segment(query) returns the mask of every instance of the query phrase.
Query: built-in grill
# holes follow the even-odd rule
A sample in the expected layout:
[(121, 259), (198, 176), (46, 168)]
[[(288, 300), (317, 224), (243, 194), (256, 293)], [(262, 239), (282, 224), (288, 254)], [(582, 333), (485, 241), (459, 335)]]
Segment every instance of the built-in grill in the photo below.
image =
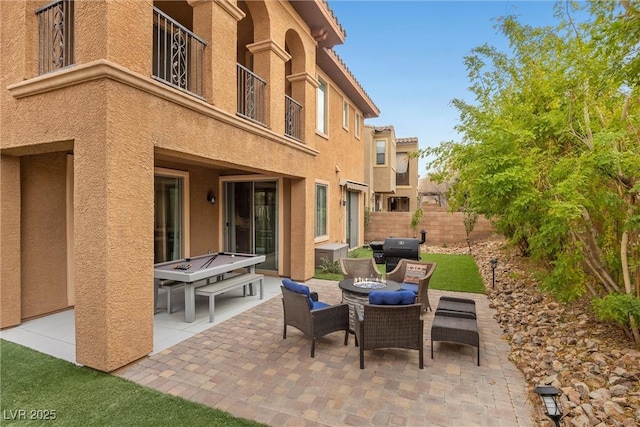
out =
[(383, 245), (383, 254), (386, 264), (386, 272), (389, 272), (395, 269), (400, 260), (404, 258), (414, 260), (420, 260), (420, 245), (426, 241), (426, 230), (421, 230), (421, 239), (415, 238), (386, 238)]
[(384, 251), (383, 247), (384, 243), (384, 241), (373, 241), (369, 243), (369, 245), (373, 252), (373, 257), (375, 261), (376, 264), (384, 264), (385, 262)]

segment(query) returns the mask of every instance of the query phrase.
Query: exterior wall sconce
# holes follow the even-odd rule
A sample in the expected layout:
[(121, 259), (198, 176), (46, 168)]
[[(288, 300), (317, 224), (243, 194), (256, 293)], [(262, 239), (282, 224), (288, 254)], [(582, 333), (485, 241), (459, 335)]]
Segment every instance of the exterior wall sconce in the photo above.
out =
[(554, 423), (556, 427), (560, 427), (560, 420), (563, 416), (561, 406), (558, 401), (558, 396), (560, 395), (560, 391), (556, 388), (552, 386), (537, 386), (534, 390), (536, 394), (538, 394), (543, 402), (545, 413)]
[(346, 206), (346, 199), (342, 199), (340, 203), (341, 203), (342, 206)]
[(490, 262), (492, 270), (492, 288), (495, 288), (495, 270), (497, 266), (498, 260), (495, 258), (494, 258), (490, 260)]
[(209, 193), (207, 195), (207, 201), (213, 205), (214, 203), (215, 205), (216, 198), (215, 194), (211, 191), (209, 191)]

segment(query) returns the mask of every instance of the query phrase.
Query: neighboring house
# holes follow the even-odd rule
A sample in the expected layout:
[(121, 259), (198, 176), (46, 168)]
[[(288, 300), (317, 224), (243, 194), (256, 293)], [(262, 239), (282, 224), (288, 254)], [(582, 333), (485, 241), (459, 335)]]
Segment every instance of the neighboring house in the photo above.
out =
[(375, 127), (371, 126), (365, 126), (366, 131), (365, 174), (365, 179), (369, 186), (369, 197), (366, 204), (373, 212), (414, 212), (418, 206), (418, 158), (409, 155), (419, 150), (417, 137), (405, 138), (396, 138), (394, 126)]
[(67, 0), (55, 1), (0, 1), (1, 89), (0, 141), (1, 161), (0, 262), (2, 266), (0, 292), (3, 328), (19, 324), (25, 319), (75, 307), (76, 362), (109, 372), (148, 354), (153, 350), (153, 263), (222, 250), (265, 254), (268, 260), (257, 267), (262, 273), (306, 280), (314, 275), (314, 248), (325, 243), (364, 243), (364, 118), (379, 116), (379, 110), (331, 47), (345, 42), (345, 32), (324, 1), (137, 1)]

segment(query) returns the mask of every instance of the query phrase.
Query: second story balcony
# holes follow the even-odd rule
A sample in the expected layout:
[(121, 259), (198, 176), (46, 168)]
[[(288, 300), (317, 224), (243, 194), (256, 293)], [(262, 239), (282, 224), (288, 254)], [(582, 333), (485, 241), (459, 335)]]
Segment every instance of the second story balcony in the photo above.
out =
[(298, 141), (302, 141), (302, 135), (303, 131), (302, 126), (302, 105), (289, 96), (285, 94), (285, 135)]
[(237, 111), (238, 115), (265, 126), (265, 95), (266, 81), (255, 74), (251, 70), (237, 63)]
[(38, 22), (38, 74), (40, 75), (66, 67), (74, 64), (74, 3), (69, 0), (59, 0), (37, 10), (36, 14)]
[(204, 50), (207, 44), (192, 32), (154, 6), (153, 57), (153, 77), (157, 80), (203, 99), (204, 95)]

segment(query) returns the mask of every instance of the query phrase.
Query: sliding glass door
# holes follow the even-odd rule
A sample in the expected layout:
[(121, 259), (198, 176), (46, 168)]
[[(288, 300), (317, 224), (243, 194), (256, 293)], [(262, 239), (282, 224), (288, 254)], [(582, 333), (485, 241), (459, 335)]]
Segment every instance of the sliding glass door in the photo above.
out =
[(278, 243), (277, 181), (239, 181), (225, 183), (226, 207), (226, 250), (233, 252), (258, 254), (266, 256), (266, 261), (259, 265), (261, 269), (277, 270), (278, 262), (278, 255), (277, 251)]

